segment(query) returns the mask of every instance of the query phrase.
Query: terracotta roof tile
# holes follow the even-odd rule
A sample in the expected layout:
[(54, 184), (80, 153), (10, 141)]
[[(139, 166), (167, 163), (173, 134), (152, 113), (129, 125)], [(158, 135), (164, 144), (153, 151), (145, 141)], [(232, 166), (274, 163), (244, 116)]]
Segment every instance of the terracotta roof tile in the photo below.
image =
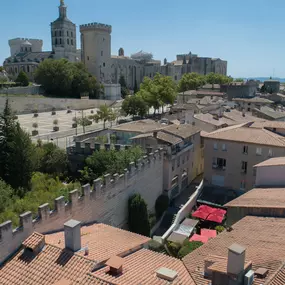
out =
[(182, 138), (185, 139), (195, 134), (200, 132), (201, 130), (198, 128), (189, 124), (184, 124), (180, 125), (170, 125), (166, 127), (165, 127), (161, 130), (162, 132), (171, 134)]
[(272, 279), (267, 283), (264, 285), (284, 285), (285, 283), (285, 265), (282, 265), (282, 267), (280, 269)]
[(228, 126), (236, 124), (238, 124), (234, 121), (223, 117), (221, 118), (215, 119), (213, 115), (208, 113), (202, 114), (204, 113), (199, 113), (201, 114), (195, 114), (194, 117), (195, 118), (206, 123), (211, 124), (215, 126)]
[(181, 284), (190, 285), (194, 285), (194, 283), (181, 260), (162, 254), (158, 253), (146, 249), (142, 249), (132, 254), (124, 257), (124, 261), (123, 270), (122, 274), (114, 277), (108, 274), (109, 267), (105, 267), (98, 270), (92, 274), (99, 279), (104, 278), (102, 279), (111, 282), (116, 282), (121, 285), (133, 285), (137, 284), (150, 285), (166, 285), (170, 284), (169, 282), (161, 278), (157, 277), (155, 272), (162, 267), (164, 267), (177, 272), (178, 276), (170, 283), (176, 285)]
[(257, 188), (249, 191), (235, 199), (225, 205), (225, 207), (235, 207), (268, 208), (285, 208), (285, 188)]
[(259, 121), (264, 121), (264, 119), (258, 118), (249, 114), (250, 113), (246, 113), (244, 117), (241, 111), (236, 110), (232, 110), (229, 112), (224, 112), (223, 116), (226, 118), (230, 119), (237, 122), (238, 123), (254, 122)]
[(246, 248), (246, 260), (251, 260), (253, 271), (261, 267), (269, 270), (268, 276), (264, 279), (255, 278), (253, 285), (267, 284), (265, 282), (271, 278), (277, 273), (285, 258), (285, 219), (256, 217), (251, 216), (247, 216), (234, 225), (233, 226), (233, 230), (229, 232), (225, 231), (218, 236), (186, 256), (183, 260), (186, 267), (197, 285), (209, 285), (209, 280), (204, 278), (203, 274), (204, 268), (204, 261), (211, 255), (221, 256), (226, 258), (228, 254), (228, 247), (235, 243), (237, 243)]
[(267, 130), (263, 129), (258, 129), (254, 128), (246, 127), (244, 123), (240, 125), (237, 125), (224, 128), (218, 130), (204, 135), (205, 138), (217, 139), (224, 140), (251, 143), (259, 145), (266, 145), (280, 147), (285, 147), (285, 138), (279, 135)]
[[(86, 226), (81, 228), (81, 241), (82, 249), (88, 247), (88, 258), (100, 262), (106, 261), (108, 259), (112, 256), (117, 255), (123, 255), (129, 251), (138, 248), (148, 242), (151, 238), (146, 237), (133, 233), (117, 228), (103, 224), (95, 224), (91, 226)], [(61, 248), (65, 248), (64, 231), (53, 234), (46, 235), (46, 242), (57, 246)], [(82, 250), (76, 253), (80, 255), (84, 256), (86, 250)]]
[(249, 127), (256, 128), (276, 128), (285, 129), (285, 122), (279, 121), (258, 121), (260, 122), (255, 122)]
[(264, 161), (254, 166), (254, 167), (258, 167), (275, 166), (284, 166), (285, 164), (285, 157), (274, 157), (276, 158), (272, 158)]
[(91, 274), (86, 274), (85, 276), (77, 280), (70, 285), (117, 285), (119, 284), (107, 282), (103, 280), (101, 280), (97, 278)]
[(33, 250), (42, 242), (45, 240), (45, 236), (39, 233), (35, 232), (27, 238), (22, 244), (24, 247), (29, 248)]
[(42, 251), (36, 256), (32, 255), (30, 251), (21, 250), (9, 261), (0, 269), (0, 284), (3, 285), (51, 285), (63, 279), (74, 281), (83, 276), (92, 270), (97, 263), (73, 253), (68, 250), (63, 250), (57, 247), (50, 245), (46, 245)]

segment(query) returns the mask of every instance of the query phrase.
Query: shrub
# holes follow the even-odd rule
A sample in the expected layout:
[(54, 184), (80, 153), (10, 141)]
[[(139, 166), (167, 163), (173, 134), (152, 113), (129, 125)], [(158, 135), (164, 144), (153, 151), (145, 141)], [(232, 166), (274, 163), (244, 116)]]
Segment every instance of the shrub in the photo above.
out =
[(160, 243), (152, 239), (152, 241), (151, 239), (148, 243), (148, 247), (150, 251), (151, 250), (157, 252), (161, 252), (165, 249), (164, 248), (163, 244)]
[(173, 257), (177, 257), (178, 253), (181, 248), (181, 244), (180, 243), (172, 242), (167, 242), (167, 247), (170, 253)]
[[(199, 241), (195, 241), (189, 242), (184, 241), (183, 244), (183, 248), (182, 246), (177, 255), (177, 257), (181, 259), (196, 249), (203, 245), (203, 243)], [(187, 245), (184, 245), (185, 244)]]
[(21, 84), (21, 86), (29, 86), (29, 79), (27, 75), (24, 71), (20, 71), (16, 80), (16, 82)]
[(216, 226), (215, 229), (216, 230), (218, 234), (222, 233), (225, 229), (223, 226)]
[(166, 195), (160, 195), (157, 199), (155, 204), (155, 208), (156, 214), (157, 219), (159, 219), (167, 209), (169, 205), (169, 197)]
[(37, 123), (33, 123), (32, 127), (36, 129), (37, 127), (38, 129), (38, 124)]

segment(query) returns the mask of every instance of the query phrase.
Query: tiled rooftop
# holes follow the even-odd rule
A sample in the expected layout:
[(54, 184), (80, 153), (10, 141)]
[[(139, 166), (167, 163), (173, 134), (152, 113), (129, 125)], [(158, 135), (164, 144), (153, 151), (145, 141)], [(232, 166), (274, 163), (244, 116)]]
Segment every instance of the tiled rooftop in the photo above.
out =
[[(267, 284), (264, 282), (266, 282), (275, 276), (278, 272), (285, 259), (285, 219), (256, 217), (251, 216), (247, 216), (234, 225), (232, 226), (233, 230), (229, 232), (225, 231), (218, 236), (186, 256), (183, 260), (186, 267), (197, 285), (209, 285), (209, 280), (204, 278), (203, 274), (204, 268), (204, 261), (211, 255), (221, 256), (226, 258), (228, 254), (228, 249), (232, 244), (237, 243), (246, 248), (246, 259), (252, 262), (253, 271), (261, 267), (269, 270), (268, 276), (264, 279), (255, 278), (253, 285)], [(285, 283), (270, 283), (276, 285), (283, 284)]]
[(271, 208), (285, 208), (285, 188), (257, 188), (249, 191), (235, 199), (225, 205), (225, 207), (238, 207)]
[(274, 102), (270, 100), (265, 98), (255, 97), (253, 98), (248, 98), (250, 99), (244, 98), (233, 98), (232, 101), (242, 102), (249, 103), (265, 103), (270, 104), (274, 103)]
[(260, 145), (264, 145), (280, 147), (285, 147), (285, 141), (284, 137), (265, 129), (259, 129), (246, 127), (244, 123), (239, 125), (232, 126), (225, 128), (203, 135), (206, 138), (225, 140), (229, 141), (242, 142), (250, 143)]
[(91, 271), (96, 264), (97, 263), (75, 254), (68, 250), (63, 250), (55, 246), (50, 245), (46, 245), (42, 251), (35, 257), (31, 253), (30, 251), (21, 250), (9, 261), (0, 269), (0, 285), (49, 285), (53, 284), (63, 279), (67, 279), (71, 281), (74, 281)]
[(212, 114), (207, 113), (205, 114), (201, 113), (199, 114), (195, 114), (194, 117), (195, 118), (206, 123), (219, 127), (222, 126), (228, 126), (236, 124), (236, 122), (229, 119), (223, 117), (218, 119), (215, 119)]
[(285, 112), (281, 112), (274, 110), (274, 109), (267, 106), (264, 106), (259, 109), (257, 109), (255, 108), (254, 110), (259, 113), (263, 114), (273, 119), (277, 119), (284, 118), (285, 116)]
[(29, 248), (33, 250), (39, 245), (39, 243), (43, 242), (45, 238), (45, 236), (36, 232), (34, 233), (22, 243), (23, 246), (27, 248)]
[(123, 131), (127, 132), (144, 133), (152, 132), (153, 131), (158, 130), (164, 127), (165, 126), (161, 124), (150, 119), (144, 119), (146, 120), (141, 120), (123, 124), (117, 126), (113, 128), (110, 128), (114, 131)]
[(223, 116), (226, 118), (230, 119), (238, 123), (244, 123), (251, 122), (264, 121), (264, 119), (258, 118), (248, 113), (245, 113), (244, 117), (243, 114), (243, 113), (239, 111), (234, 109), (229, 112), (224, 112)]
[[(91, 226), (86, 226), (81, 228), (81, 245), (82, 249), (88, 247), (89, 252), (87, 257), (98, 262), (106, 261), (108, 259), (112, 256), (117, 255), (124, 255), (130, 250), (137, 248), (146, 243), (151, 239), (146, 237), (136, 234), (117, 228), (113, 227), (103, 224), (95, 224)], [(52, 244), (61, 248), (65, 248), (64, 231), (53, 234), (46, 235), (46, 243)], [(85, 255), (85, 250), (80, 251), (76, 253), (83, 256)]]
[(89, 273), (87, 274), (81, 278), (80, 278), (74, 282), (69, 285), (118, 285), (120, 284), (114, 283), (110, 283), (106, 281), (102, 280), (99, 279), (92, 275), (92, 274)]
[[(134, 285), (138, 284), (147, 285), (166, 285), (171, 284), (176, 285), (180, 284), (187, 285), (194, 285), (194, 283), (181, 260), (162, 254), (158, 253), (146, 249), (142, 249), (134, 253), (125, 257), (124, 260), (123, 271), (121, 275), (114, 277), (108, 274), (109, 267), (105, 267), (98, 270), (92, 274), (99, 279), (107, 280), (111, 282), (115, 282), (121, 285)], [(178, 275), (171, 283), (161, 278), (157, 277), (155, 272), (162, 267), (168, 268), (168, 269), (176, 271)]]
[(279, 129), (277, 128), (284, 129), (285, 129), (285, 122), (279, 121), (258, 121), (260, 122), (255, 122), (249, 127), (256, 128), (274, 128)]
[(274, 157), (276, 158), (272, 158), (264, 161), (254, 166), (254, 167), (258, 167), (275, 166), (285, 166), (285, 157)]
[(200, 132), (200, 129), (189, 124), (175, 125), (174, 124), (166, 127), (164, 127), (162, 131), (165, 133), (168, 133), (182, 138), (185, 139), (195, 134)]

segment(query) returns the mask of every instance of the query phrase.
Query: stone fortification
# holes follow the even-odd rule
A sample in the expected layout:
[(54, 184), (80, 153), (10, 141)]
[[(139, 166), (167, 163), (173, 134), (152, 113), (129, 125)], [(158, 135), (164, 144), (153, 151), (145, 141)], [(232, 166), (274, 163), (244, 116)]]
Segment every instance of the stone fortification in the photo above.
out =
[(38, 217), (33, 219), (31, 211), (20, 215), (20, 227), (13, 230), (12, 222), (8, 221), (0, 225), (0, 264), (4, 261), (16, 251), (24, 240), (34, 231), (45, 233), (57, 231), (62, 229), (65, 222), (71, 219), (75, 219), (80, 221), (84, 224), (99, 222), (108, 224), (117, 227), (122, 227), (126, 226), (128, 217), (128, 200), (131, 195), (135, 193), (140, 193), (147, 203), (150, 212), (154, 210), (156, 198), (162, 193), (163, 177), (163, 154), (162, 150), (158, 150), (145, 156), (136, 163), (132, 162), (122, 175), (116, 174), (112, 176), (108, 174), (104, 176), (104, 180), (100, 178), (94, 181), (93, 188), (88, 184), (83, 186), (81, 190), (74, 190), (70, 192), (69, 202), (67, 204), (64, 197), (58, 197), (55, 201), (55, 210), (50, 211), (50, 204), (41, 205), (38, 209)]

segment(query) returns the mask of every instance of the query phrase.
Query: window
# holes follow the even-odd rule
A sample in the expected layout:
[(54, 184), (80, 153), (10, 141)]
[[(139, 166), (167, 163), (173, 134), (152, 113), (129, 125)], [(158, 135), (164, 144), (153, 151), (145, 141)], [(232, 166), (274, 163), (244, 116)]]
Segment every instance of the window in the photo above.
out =
[(27, 71), (29, 74), (30, 70), (30, 66), (27, 66)]
[(245, 174), (247, 173), (247, 169), (248, 163), (244, 161), (242, 161), (242, 173), (246, 173)]
[(101, 51), (101, 56), (103, 56), (103, 51)]
[(269, 149), (268, 156), (271, 157), (273, 156), (273, 150), (271, 149)]
[(177, 167), (180, 167), (180, 157), (178, 157), (177, 160)]
[(256, 155), (262, 155), (262, 148), (256, 148)]
[(218, 147), (217, 143), (214, 143), (214, 150), (217, 150), (218, 148)]
[(246, 154), (247, 156), (248, 152), (248, 146), (243, 146), (243, 154)]
[(59, 44), (58, 43), (58, 39), (56, 37), (55, 41), (55, 45)]
[(214, 156), (213, 161), (212, 167), (215, 169), (220, 169), (225, 170), (226, 166), (226, 159), (220, 158), (215, 158)]
[(89, 56), (87, 56), (87, 60), (89, 61)]
[(253, 171), (253, 175), (255, 178), (257, 171), (257, 170), (254, 166)]
[(245, 180), (241, 181), (241, 185), (240, 188), (241, 190), (245, 190), (246, 184), (245, 186), (245, 181), (243, 181)]
[(222, 146), (222, 150), (225, 151), (227, 150), (226, 144), (223, 144)]
[(31, 53), (32, 49), (30, 46), (30, 51)]
[(69, 39), (67, 39), (67, 43), (69, 46)]
[(73, 32), (71, 30), (71, 37), (73, 37)]
[(24, 50), (22, 46), (21, 49), (22, 53)]
[(62, 44), (62, 39), (60, 37), (60, 44)]
[(57, 31), (55, 31), (54, 34), (55, 38), (57, 35)]
[(71, 45), (73, 45), (73, 39), (71, 39)]
[(177, 75), (175, 75), (175, 80), (177, 80)]
[(103, 64), (103, 67), (105, 67), (105, 61)]
[(59, 31), (59, 35), (61, 38), (62, 35), (62, 31)]
[(69, 38), (69, 31), (67, 31), (67, 35)]
[(26, 53), (28, 50), (26, 46), (25, 49)]

